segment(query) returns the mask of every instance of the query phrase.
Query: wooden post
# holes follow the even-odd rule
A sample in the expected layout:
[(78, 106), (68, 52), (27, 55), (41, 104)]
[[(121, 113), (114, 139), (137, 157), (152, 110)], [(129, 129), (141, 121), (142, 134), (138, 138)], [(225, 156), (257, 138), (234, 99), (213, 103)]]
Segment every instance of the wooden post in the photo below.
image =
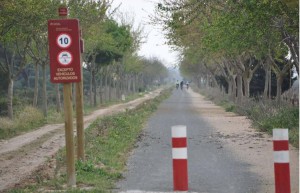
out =
[[(75, 165), (75, 159), (74, 140), (73, 121), (73, 117), (72, 96), (72, 83), (64, 83), (63, 85), (64, 105), (65, 128), (66, 151), (66, 157), (67, 177), (67, 186), (70, 187), (76, 187)], [(61, 19), (67, 19), (68, 11), (66, 7), (62, 5), (59, 9), (59, 15)]]
[(74, 153), (75, 155), (74, 146), (74, 142), (73, 123), (72, 96), (72, 84), (70, 83), (64, 83), (63, 87), (64, 97), (64, 109), (65, 125), (65, 129), (66, 149), (66, 159), (67, 165), (66, 163), (67, 169), (67, 183), (68, 187), (75, 187), (76, 185), (75, 168), (75, 164)]
[[(82, 70), (81, 72), (81, 77), (82, 77), (80, 82), (76, 83), (76, 118), (77, 136), (77, 159), (80, 160), (84, 161), (85, 160), (84, 141), (84, 131), (83, 112), (83, 81)], [(81, 63), (81, 68), (82, 66), (82, 56), (80, 57)]]

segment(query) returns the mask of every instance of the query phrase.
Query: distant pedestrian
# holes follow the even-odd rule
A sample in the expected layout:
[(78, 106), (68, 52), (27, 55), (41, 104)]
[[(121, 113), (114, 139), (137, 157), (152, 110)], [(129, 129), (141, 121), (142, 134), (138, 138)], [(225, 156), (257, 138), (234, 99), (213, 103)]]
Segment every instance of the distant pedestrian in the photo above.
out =
[(184, 82), (182, 81), (181, 80), (180, 85), (181, 91), (183, 88), (183, 86)]
[(176, 89), (178, 89), (179, 85), (179, 81), (177, 79), (176, 84)]

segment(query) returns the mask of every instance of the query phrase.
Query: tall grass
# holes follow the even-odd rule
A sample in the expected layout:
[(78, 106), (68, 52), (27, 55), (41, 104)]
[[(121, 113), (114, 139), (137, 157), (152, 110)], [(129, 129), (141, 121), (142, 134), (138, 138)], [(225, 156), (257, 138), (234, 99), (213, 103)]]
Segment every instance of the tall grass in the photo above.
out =
[[(20, 104), (16, 110), (16, 117), (12, 120), (6, 117), (0, 117), (0, 139), (7, 139), (19, 135), (19, 134), (33, 130), (46, 124), (50, 124), (63, 123), (64, 121), (64, 112), (57, 112), (55, 106), (50, 106), (48, 110), (47, 117), (44, 117), (40, 110), (30, 105), (25, 106)], [(100, 104), (96, 107), (90, 106), (85, 104), (83, 110), (85, 115), (90, 114), (97, 109), (122, 102), (127, 102), (135, 99), (140, 97), (144, 95), (144, 93), (138, 93), (127, 96), (125, 101), (116, 100), (110, 101)], [(74, 118), (76, 115), (75, 108), (73, 114)], [(1, 108), (1, 103), (0, 106)]]
[(273, 101), (264, 101), (266, 102), (259, 101), (255, 102), (251, 101), (240, 107), (238, 107), (237, 110), (240, 114), (244, 114), (252, 120), (254, 125), (262, 131), (266, 132), (270, 134), (274, 128), (285, 128), (289, 129), (290, 143), (297, 147), (299, 146), (299, 111), (298, 107), (288, 106), (290, 105), (282, 106), (277, 106), (273, 104)]
[(0, 139), (5, 139), (22, 133), (31, 130), (34, 128), (41, 126), (45, 123), (45, 119), (42, 112), (36, 108), (35, 108), (31, 106), (26, 106), (18, 112), (15, 117), (13, 121), (9, 119), (4, 117), (0, 118)]

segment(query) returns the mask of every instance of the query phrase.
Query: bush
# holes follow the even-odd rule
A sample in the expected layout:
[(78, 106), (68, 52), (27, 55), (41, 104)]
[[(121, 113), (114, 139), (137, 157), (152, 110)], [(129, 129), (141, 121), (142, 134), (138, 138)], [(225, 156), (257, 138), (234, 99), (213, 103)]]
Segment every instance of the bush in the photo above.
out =
[(3, 117), (5, 118), (0, 118), (0, 139), (8, 138), (19, 134), (25, 131), (28, 131), (43, 125), (45, 121), (44, 117), (41, 111), (31, 106), (25, 106), (23, 109), (16, 113), (16, 116), (14, 120), (10, 120), (9, 118)]
[(8, 118), (4, 117), (0, 117), (0, 139), (4, 138), (1, 136), (5, 136), (9, 135), (10, 132), (11, 134), (13, 127), (14, 129), (15, 124), (14, 124), (13, 120), (11, 120)]
[(298, 147), (299, 131), (299, 112), (298, 108), (286, 108), (288, 107), (280, 109), (273, 115), (267, 115), (266, 118), (261, 120), (260, 123), (260, 128), (268, 132), (269, 133), (271, 133), (274, 128), (285, 128), (289, 129), (290, 142), (296, 147)]
[(18, 125), (18, 129), (19, 128), (22, 130), (28, 130), (32, 128), (41, 126), (44, 122), (45, 121), (44, 116), (42, 112), (36, 108), (35, 108), (32, 106), (25, 106), (23, 110), (18, 114), (17, 115), (16, 121)]
[(47, 122), (48, 124), (63, 123), (64, 121), (64, 117), (63, 112), (57, 112), (55, 108), (53, 107), (54, 108), (49, 108), (47, 118)]

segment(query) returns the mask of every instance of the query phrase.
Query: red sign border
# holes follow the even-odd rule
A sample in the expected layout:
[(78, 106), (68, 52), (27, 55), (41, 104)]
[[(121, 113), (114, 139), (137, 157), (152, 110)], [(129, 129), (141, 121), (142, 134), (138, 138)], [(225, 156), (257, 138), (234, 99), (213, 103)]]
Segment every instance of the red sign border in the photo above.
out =
[[(79, 19), (54, 19), (52, 20), (48, 20), (48, 39), (49, 45), (50, 67), (50, 79), (52, 83), (67, 83), (80, 82), (82, 79), (82, 68), (80, 56), (81, 55), (80, 48), (80, 36)], [(72, 45), (67, 48), (63, 48), (57, 45), (57, 37), (61, 34), (67, 34), (71, 37), (72, 41)], [(59, 62), (57, 57), (61, 51), (69, 51), (72, 56), (72, 62), (68, 65), (64, 65)], [(72, 68), (72, 71), (76, 74), (72, 75), (61, 75), (57, 74), (61, 68)]]

